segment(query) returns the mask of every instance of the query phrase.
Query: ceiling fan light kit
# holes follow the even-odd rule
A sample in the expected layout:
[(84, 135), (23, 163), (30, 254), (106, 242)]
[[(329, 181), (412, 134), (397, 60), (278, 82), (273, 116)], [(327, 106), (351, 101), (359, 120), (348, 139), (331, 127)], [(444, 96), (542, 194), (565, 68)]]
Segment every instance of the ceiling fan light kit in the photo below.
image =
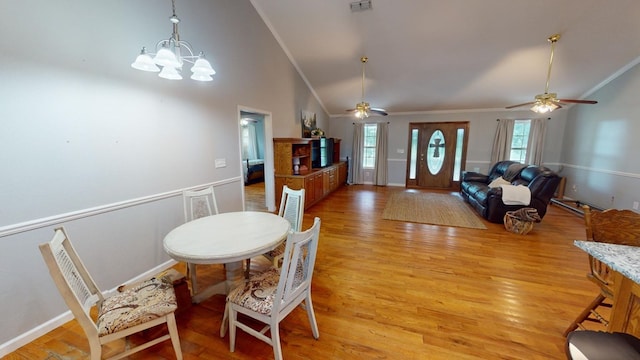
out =
[(561, 107), (555, 103), (551, 100), (556, 98), (557, 94), (553, 93), (549, 94), (540, 94), (535, 97), (536, 100), (531, 108), (532, 111), (543, 114), (546, 113), (551, 112)]
[(356, 117), (360, 119), (368, 118), (371, 115), (376, 115), (387, 116), (388, 114), (384, 109), (378, 108), (372, 108), (369, 103), (364, 100), (365, 98), (364, 86), (365, 78), (365, 65), (368, 61), (368, 57), (362, 56), (360, 60), (362, 64), (362, 93), (361, 102), (357, 103), (354, 109), (346, 110), (353, 113)]
[(530, 105), (534, 105), (530, 109), (535, 112), (542, 114), (551, 112), (562, 107), (561, 105), (568, 103), (585, 104), (596, 104), (598, 101), (588, 100), (564, 99), (558, 99), (556, 93), (549, 93), (549, 86), (554, 53), (555, 45), (560, 38), (560, 34), (554, 34), (547, 39), (551, 44), (551, 51), (545, 88), (545, 92), (542, 94), (536, 95), (533, 102), (531, 102), (505, 107), (509, 109)]

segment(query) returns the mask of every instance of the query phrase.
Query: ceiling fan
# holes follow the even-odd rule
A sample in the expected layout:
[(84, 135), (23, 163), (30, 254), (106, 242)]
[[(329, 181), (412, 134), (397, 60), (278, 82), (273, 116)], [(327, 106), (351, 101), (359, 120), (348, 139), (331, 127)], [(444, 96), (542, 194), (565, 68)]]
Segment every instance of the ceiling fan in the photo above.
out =
[(368, 102), (365, 102), (364, 81), (365, 83), (365, 65), (368, 61), (368, 57), (362, 56), (360, 60), (362, 64), (362, 95), (361, 102), (356, 104), (355, 109), (350, 109), (346, 111), (353, 112), (357, 118), (363, 119), (368, 117), (371, 115), (376, 115), (387, 116), (388, 114), (384, 109), (378, 108), (372, 108)]
[(532, 105), (531, 110), (537, 113), (547, 113), (562, 107), (568, 103), (587, 104), (596, 104), (598, 101), (588, 100), (566, 99), (558, 99), (556, 93), (548, 93), (555, 45), (560, 38), (560, 34), (554, 34), (547, 39), (551, 44), (551, 51), (546, 82), (545, 91), (543, 94), (536, 95), (534, 101), (516, 105), (508, 106), (505, 109), (510, 109), (525, 106)]

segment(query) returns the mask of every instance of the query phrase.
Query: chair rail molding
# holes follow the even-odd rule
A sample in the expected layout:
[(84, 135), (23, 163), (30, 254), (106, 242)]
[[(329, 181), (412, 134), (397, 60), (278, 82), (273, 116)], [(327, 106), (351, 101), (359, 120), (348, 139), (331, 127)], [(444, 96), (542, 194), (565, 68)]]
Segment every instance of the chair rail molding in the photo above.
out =
[(239, 176), (219, 181), (209, 183), (147, 196), (104, 205), (96, 207), (65, 213), (52, 216), (9, 225), (0, 228), (0, 238), (62, 223), (89, 217), (136, 206), (182, 195), (183, 190), (192, 190), (204, 187), (211, 186), (217, 187), (223, 185), (235, 183), (244, 180)]
[(558, 164), (560, 165), (569, 168), (586, 171), (596, 172), (605, 174), (618, 176), (631, 178), (640, 179), (640, 174), (636, 173), (632, 173), (612, 170), (596, 168), (585, 166), (569, 164)]

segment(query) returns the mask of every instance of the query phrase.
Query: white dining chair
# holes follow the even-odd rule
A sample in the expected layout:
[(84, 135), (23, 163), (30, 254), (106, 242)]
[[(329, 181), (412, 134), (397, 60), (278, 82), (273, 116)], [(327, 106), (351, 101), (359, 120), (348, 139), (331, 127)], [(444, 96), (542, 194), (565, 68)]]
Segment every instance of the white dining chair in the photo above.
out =
[[(240, 329), (272, 346), (275, 360), (282, 360), (282, 350), (280, 342), (279, 323), (300, 304), (306, 310), (314, 338), (319, 339), (319, 332), (313, 308), (311, 296), (311, 285), (318, 245), (321, 220), (317, 216), (311, 229), (301, 232), (290, 232), (287, 238), (282, 267), (278, 269), (272, 266), (264, 272), (253, 275), (243, 286), (239, 286), (232, 290), (227, 297), (227, 307), (229, 319), (230, 351), (235, 352), (236, 328)], [(248, 324), (239, 320), (238, 312), (266, 325), (261, 330), (257, 330)], [(270, 330), (270, 338), (264, 334)]]
[(211, 186), (198, 190), (187, 190), (183, 191), (184, 214), (185, 222), (188, 222), (206, 216), (214, 215), (219, 213), (217, 205), (213, 186)]
[[(219, 213), (213, 186), (211, 186), (197, 190), (187, 190), (183, 191), (184, 217), (186, 223), (207, 216), (215, 215)], [(186, 263), (187, 275), (191, 283), (191, 295), (198, 293), (196, 275), (196, 264)]]
[[(291, 225), (291, 231), (297, 232), (302, 229), (302, 225), (304, 213), (305, 189), (294, 190), (284, 185), (278, 215), (288, 220)], [(274, 249), (264, 254), (265, 257), (271, 261), (274, 267), (279, 267), (282, 260), (285, 248), (285, 243), (283, 243)]]
[[(105, 298), (88, 272), (71, 243), (64, 228), (57, 228), (52, 240), (39, 246), (40, 250), (54, 282), (67, 305), (88, 338), (91, 360), (103, 359), (103, 345), (166, 323), (169, 332), (130, 349), (128, 344), (124, 346), (126, 350), (108, 359), (120, 359), (167, 340), (171, 339), (176, 358), (182, 360), (182, 353), (174, 313), (178, 306), (173, 285), (167, 281), (155, 278), (148, 280), (110, 297)], [(98, 309), (96, 322), (89, 313), (94, 306)]]

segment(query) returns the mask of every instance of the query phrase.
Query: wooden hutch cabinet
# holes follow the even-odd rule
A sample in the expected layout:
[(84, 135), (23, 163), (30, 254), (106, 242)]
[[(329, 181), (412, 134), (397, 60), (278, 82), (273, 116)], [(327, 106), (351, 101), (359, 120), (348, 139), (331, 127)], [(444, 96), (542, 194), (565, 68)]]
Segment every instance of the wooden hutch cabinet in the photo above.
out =
[[(334, 139), (332, 156), (333, 164), (323, 168), (313, 168), (312, 153), (313, 138), (274, 138), (275, 183), (276, 197), (276, 203), (279, 204), (282, 193), (282, 189), (284, 185), (296, 190), (305, 188), (305, 209), (319, 201), (346, 183), (347, 179), (347, 164), (339, 160), (340, 148), (340, 139)], [(298, 169), (296, 174), (296, 164)]]

